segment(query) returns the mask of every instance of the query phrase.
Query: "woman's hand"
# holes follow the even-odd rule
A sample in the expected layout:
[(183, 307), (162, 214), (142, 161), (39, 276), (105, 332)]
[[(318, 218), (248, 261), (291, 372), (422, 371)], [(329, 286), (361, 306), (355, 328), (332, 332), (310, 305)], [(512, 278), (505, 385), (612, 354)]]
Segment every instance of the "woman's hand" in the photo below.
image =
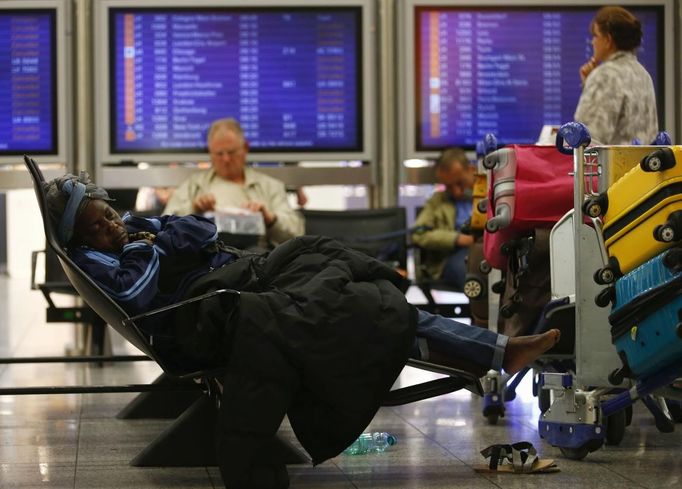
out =
[(581, 81), (584, 85), (585, 80), (598, 64), (595, 58), (591, 57), (586, 63), (582, 65), (579, 71), (581, 79)]

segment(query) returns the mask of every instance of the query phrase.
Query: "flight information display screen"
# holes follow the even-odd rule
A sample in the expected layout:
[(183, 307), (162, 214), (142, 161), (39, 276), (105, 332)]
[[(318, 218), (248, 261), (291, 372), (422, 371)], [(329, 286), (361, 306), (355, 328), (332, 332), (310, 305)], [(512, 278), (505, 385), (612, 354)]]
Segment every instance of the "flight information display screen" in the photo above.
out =
[(240, 121), (252, 151), (329, 151), (362, 149), (361, 90), (361, 8), (318, 8), (140, 9), (110, 9), (110, 25), (111, 153), (175, 153), (205, 151), (206, 135), (211, 121), (230, 116)]
[[(535, 143), (543, 125), (558, 125), (572, 121), (581, 91), (579, 69), (593, 54), (589, 26), (596, 12), (595, 8), (510, 9), (421, 7), (415, 10), (416, 31), (416, 80), (417, 145), (420, 150), (439, 149), (448, 145), (473, 146), (488, 133), (494, 133), (501, 143)], [(660, 114), (662, 105), (663, 55), (662, 8), (632, 8), (642, 25), (645, 36), (637, 57), (652, 77), (656, 88)]]
[(56, 13), (54, 9), (0, 10), (0, 154), (6, 155), (27, 153), (36, 154), (58, 153), (57, 140), (56, 117), (57, 108), (56, 65), (56, 44), (55, 29)]

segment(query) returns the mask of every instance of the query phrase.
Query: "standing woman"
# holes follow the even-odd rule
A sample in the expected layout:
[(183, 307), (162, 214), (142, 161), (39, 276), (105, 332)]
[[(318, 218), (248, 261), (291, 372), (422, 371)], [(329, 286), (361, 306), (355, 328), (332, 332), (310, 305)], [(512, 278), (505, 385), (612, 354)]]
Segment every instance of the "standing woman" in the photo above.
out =
[(630, 12), (621, 7), (608, 6), (600, 9), (595, 16), (590, 27), (592, 35), (593, 56), (580, 70), (583, 90), (574, 116), (575, 120), (586, 124), (594, 140), (602, 144), (631, 144), (635, 138), (646, 144), (654, 139), (658, 131), (658, 120), (654, 86), (650, 75), (638, 61), (635, 52), (640, 45), (643, 37), (640, 21)]

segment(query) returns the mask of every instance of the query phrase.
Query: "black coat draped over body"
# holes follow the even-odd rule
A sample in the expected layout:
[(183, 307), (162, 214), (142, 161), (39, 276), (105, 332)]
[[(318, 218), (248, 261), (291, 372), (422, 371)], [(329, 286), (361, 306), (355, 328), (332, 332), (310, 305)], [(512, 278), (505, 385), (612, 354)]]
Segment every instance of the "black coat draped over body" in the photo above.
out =
[(389, 266), (326, 238), (306, 236), (290, 240), (268, 254), (246, 256), (203, 277), (192, 285), (189, 296), (223, 288), (242, 290), (238, 308), (217, 299), (206, 300), (196, 309), (178, 315), (175, 322), (181, 357), (202, 366), (226, 366), (221, 406), (218, 449), (223, 477), (238, 487), (264, 458), (263, 454), (286, 414), (298, 439), (316, 464), (337, 455), (355, 439), (369, 423), (406, 362), (414, 339), (417, 311), (406, 301), (403, 291), (404, 279)]

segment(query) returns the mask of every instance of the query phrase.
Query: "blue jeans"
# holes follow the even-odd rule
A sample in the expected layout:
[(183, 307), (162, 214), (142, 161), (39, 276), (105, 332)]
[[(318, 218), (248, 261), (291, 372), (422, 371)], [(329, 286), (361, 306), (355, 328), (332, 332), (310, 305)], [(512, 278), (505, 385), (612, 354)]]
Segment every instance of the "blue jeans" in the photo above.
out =
[(441, 276), (442, 280), (449, 285), (457, 288), (461, 290), (463, 288), (467, 271), (467, 267), (465, 261), (469, 251), (469, 247), (459, 247), (445, 261)]
[[(413, 358), (428, 360), (428, 350), (432, 350), (487, 369), (501, 370), (505, 350), (509, 337), (479, 327), (467, 325), (442, 316), (418, 310), (418, 320)], [(428, 346), (424, 343), (424, 339), (428, 342)]]

